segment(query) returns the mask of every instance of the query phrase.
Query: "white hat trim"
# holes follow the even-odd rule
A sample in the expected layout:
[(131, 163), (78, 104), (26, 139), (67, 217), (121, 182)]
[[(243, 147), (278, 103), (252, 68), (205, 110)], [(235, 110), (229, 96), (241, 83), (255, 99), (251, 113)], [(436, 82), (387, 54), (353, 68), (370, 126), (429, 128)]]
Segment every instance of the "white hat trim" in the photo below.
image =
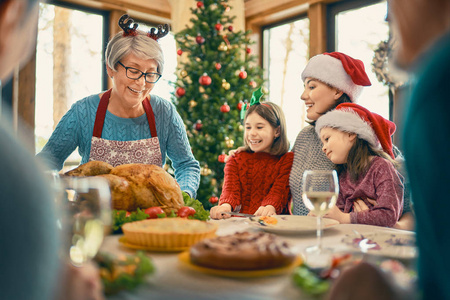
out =
[(350, 76), (346, 72), (340, 60), (329, 55), (319, 54), (310, 59), (302, 74), (302, 80), (304, 81), (308, 77), (317, 79), (342, 91), (348, 95), (354, 103), (360, 95), (363, 89), (363, 86), (357, 85), (353, 82)]
[(346, 132), (353, 133), (357, 134), (358, 138), (363, 139), (370, 143), (373, 147), (378, 148), (380, 144), (376, 135), (370, 124), (364, 120), (354, 111), (349, 109), (350, 110), (334, 110), (329, 112), (322, 116), (316, 121), (315, 128), (317, 134), (320, 138), (320, 132), (323, 127), (329, 127), (337, 129)]

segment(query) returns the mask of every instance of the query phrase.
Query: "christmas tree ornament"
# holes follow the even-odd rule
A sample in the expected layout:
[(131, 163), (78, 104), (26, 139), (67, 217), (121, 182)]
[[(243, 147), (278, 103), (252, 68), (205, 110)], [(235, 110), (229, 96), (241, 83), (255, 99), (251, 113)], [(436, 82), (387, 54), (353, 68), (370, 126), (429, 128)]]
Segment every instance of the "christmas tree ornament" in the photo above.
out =
[(221, 153), (218, 157), (218, 161), (221, 163), (225, 163), (226, 155), (223, 151), (222, 154)]
[(189, 107), (194, 108), (196, 106), (197, 106), (198, 103), (194, 100), (190, 100), (189, 103)]
[(223, 42), (222, 41), (218, 47), (218, 50), (221, 51), (227, 51), (228, 49), (225, 43)]
[(242, 132), (244, 129), (244, 127), (241, 123), (238, 127), (238, 131)]
[(241, 99), (237, 105), (237, 108), (240, 112), (242, 108), (244, 104), (244, 103)]
[(186, 92), (184, 88), (182, 87), (178, 87), (176, 90), (176, 94), (179, 98), (180, 97), (184, 96)]
[(212, 170), (208, 168), (208, 166), (206, 163), (205, 166), (200, 168), (200, 174), (203, 176), (209, 176), (212, 172)]
[(209, 99), (209, 95), (205, 94), (203, 94), (202, 97), (204, 100), (208, 100)]
[(214, 3), (210, 5), (210, 9), (212, 10), (216, 10), (218, 7), (216, 3)]
[(227, 82), (226, 79), (223, 79), (222, 82), (222, 88), (226, 89), (224, 90), (229, 90), (231, 86), (230, 87), (230, 83)]
[(218, 23), (215, 24), (215, 29), (218, 31), (222, 30), (223, 26), (222, 24)]
[(225, 10), (225, 12), (229, 12), (230, 10), (230, 5), (229, 7), (226, 3), (222, 3), (223, 6)]
[(228, 26), (228, 31), (232, 32), (233, 30), (233, 26), (229, 25), (231, 26)]
[(220, 110), (221, 112), (226, 113), (230, 111), (230, 107), (227, 103), (226, 101), (220, 108)]
[(269, 91), (268, 90), (266, 87), (262, 87), (262, 93), (264, 94), (268, 94)]
[(246, 53), (249, 54), (251, 54), (252, 51), (251, 48), (247, 47), (246, 49)]
[(246, 79), (247, 77), (247, 72), (244, 70), (243, 70), (239, 72), (239, 77), (242, 79)]
[(178, 48), (177, 53), (180, 57), (183, 53), (184, 52), (180, 49), (179, 50)]
[(207, 73), (203, 73), (203, 74), (199, 79), (199, 83), (204, 86), (206, 86), (210, 85), (212, 81), (211, 77), (208, 76)]
[(228, 148), (232, 148), (234, 145), (234, 140), (229, 138), (230, 137), (225, 137), (225, 143), (227, 147)]
[(252, 88), (256, 88), (257, 87), (257, 83), (255, 81), (251, 80), (249, 83), (249, 84)]
[(216, 69), (219, 70), (223, 67), (222, 66), (220, 63), (216, 63), (215, 66)]
[(205, 43), (205, 38), (203, 37), (199, 34), (197, 35), (195, 41), (196, 39), (197, 44), (201, 45), (201, 44)]
[(213, 204), (217, 203), (219, 200), (220, 199), (216, 196), (214, 195), (210, 197), (209, 200), (210, 203)]
[(195, 124), (194, 125), (194, 129), (198, 131), (202, 131), (201, 130), (203, 126), (202, 122), (200, 121), (202, 120), (197, 120)]
[(201, 9), (202, 7), (203, 9), (204, 5), (203, 1), (197, 1), (196, 6), (197, 4), (197, 8)]
[(205, 93), (205, 88), (203, 86), (199, 86), (199, 92), (201, 93)]
[(216, 186), (217, 184), (217, 180), (214, 178), (212, 178), (211, 181), (211, 186)]
[(183, 70), (180, 71), (180, 76), (184, 78), (185, 77), (188, 75), (187, 71), (183, 69)]

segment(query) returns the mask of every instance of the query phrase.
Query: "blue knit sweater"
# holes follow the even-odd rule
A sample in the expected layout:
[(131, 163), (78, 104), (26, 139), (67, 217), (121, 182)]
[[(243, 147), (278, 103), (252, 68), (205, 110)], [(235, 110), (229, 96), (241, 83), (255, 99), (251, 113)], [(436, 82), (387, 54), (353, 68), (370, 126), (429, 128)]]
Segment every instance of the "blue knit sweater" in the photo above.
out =
[[(155, 116), (156, 128), (162, 155), (162, 162), (165, 162), (166, 154), (171, 160), (175, 173), (175, 177), (181, 188), (195, 198), (200, 179), (200, 167), (198, 162), (193, 156), (183, 122), (174, 105), (159, 96), (151, 95), (150, 103)], [(82, 158), (81, 164), (87, 163), (90, 155), (91, 142), (97, 109), (100, 100), (99, 95), (95, 94), (80, 100), (73, 104), (71, 108), (62, 118), (43, 149), (37, 156), (45, 162), (52, 169), (61, 170), (65, 161), (72, 152), (78, 147), (78, 151)], [(145, 114), (136, 118), (124, 118), (118, 117), (107, 111), (101, 138), (108, 140), (129, 141), (151, 138), (148, 121)]]

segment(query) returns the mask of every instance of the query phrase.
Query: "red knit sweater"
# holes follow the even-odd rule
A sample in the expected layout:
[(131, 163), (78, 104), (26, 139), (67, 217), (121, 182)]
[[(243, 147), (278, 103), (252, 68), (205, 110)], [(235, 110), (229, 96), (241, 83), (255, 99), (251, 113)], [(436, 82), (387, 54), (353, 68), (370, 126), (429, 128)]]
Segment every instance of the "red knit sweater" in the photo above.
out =
[(275, 207), (277, 214), (280, 214), (286, 207), (290, 197), (289, 182), (289, 176), (293, 160), (293, 153), (289, 152), (282, 156), (274, 156), (264, 152), (255, 153), (241, 152), (233, 157), (226, 163), (224, 171), (224, 181), (222, 193), (218, 204), (229, 203), (233, 209), (240, 204), (241, 208), (240, 212), (245, 213), (254, 214), (260, 206), (271, 205)]

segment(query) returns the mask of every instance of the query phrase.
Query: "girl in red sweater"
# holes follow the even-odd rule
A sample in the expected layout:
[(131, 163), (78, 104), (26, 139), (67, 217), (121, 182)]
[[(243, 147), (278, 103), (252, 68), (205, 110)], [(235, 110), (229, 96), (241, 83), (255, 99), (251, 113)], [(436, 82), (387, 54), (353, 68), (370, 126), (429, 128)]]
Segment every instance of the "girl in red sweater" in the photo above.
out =
[(221, 213), (239, 210), (242, 213), (252, 214), (260, 216), (279, 214), (286, 210), (290, 196), (289, 183), (289, 175), (293, 160), (293, 153), (289, 151), (289, 143), (286, 132), (285, 116), (279, 106), (270, 102), (259, 103), (262, 95), (261, 89), (253, 93), (249, 108), (246, 112), (244, 120), (244, 141), (245, 151), (238, 153), (227, 161), (224, 171), (224, 182), (219, 204), (211, 209), (210, 216), (214, 219), (226, 218), (231, 216)]

